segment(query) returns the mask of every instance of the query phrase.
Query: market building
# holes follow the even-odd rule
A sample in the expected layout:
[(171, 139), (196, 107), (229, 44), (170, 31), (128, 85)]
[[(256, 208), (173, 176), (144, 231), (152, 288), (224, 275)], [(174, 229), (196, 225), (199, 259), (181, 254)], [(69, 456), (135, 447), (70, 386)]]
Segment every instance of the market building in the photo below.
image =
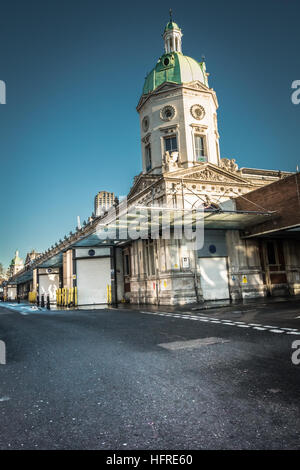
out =
[[(286, 227), (280, 237), (286, 241), (275, 242), (272, 254), (265, 234), (259, 233), (259, 227), (273, 225), (284, 205), (285, 190), (298, 175), (289, 172), (239, 167), (236, 160), (222, 157), (218, 127), (218, 102), (215, 90), (210, 87), (205, 62), (200, 62), (182, 53), (182, 31), (176, 23), (169, 21), (163, 33), (164, 51), (146, 78), (137, 108), (140, 121), (142, 172), (136, 176), (125, 203), (112, 204), (113, 194), (104, 214), (96, 213), (81, 227), (37, 257), (30, 266), (11, 278), (19, 287), (26, 282), (32, 282), (32, 289), (42, 295), (48, 295), (55, 304), (57, 288), (78, 289), (78, 305), (104, 305), (111, 301), (141, 304), (175, 305), (222, 299), (237, 300), (268, 295), (295, 294), (299, 292), (298, 280), (300, 272), (298, 235), (294, 229), (292, 241), (290, 234), (286, 237)], [(190, 226), (194, 227), (197, 214), (202, 218), (203, 242), (196, 250), (194, 243), (185, 236), (178, 236), (178, 227), (186, 216), (190, 216)], [(121, 219), (128, 226), (139, 226), (144, 235), (120, 237)], [(161, 232), (166, 215), (170, 219), (169, 236), (165, 237)], [(294, 220), (293, 211), (290, 211), (290, 227), (298, 224)], [(148, 217), (156, 213), (156, 230), (153, 230), (153, 220)], [(277, 198), (271, 197), (270, 204), (265, 203), (274, 190)]]

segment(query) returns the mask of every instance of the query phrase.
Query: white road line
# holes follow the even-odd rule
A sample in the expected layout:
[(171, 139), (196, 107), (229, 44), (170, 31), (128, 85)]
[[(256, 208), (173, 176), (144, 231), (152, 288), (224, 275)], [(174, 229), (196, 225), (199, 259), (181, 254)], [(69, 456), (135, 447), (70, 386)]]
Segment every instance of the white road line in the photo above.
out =
[(269, 325), (264, 325), (255, 323), (249, 324), (244, 323), (246, 322), (239, 321), (220, 319), (209, 317), (203, 317), (185, 314), (172, 313), (168, 312), (152, 312), (140, 311), (144, 314), (163, 316), (168, 317), (185, 319), (203, 322), (207, 323), (220, 324), (230, 326), (236, 326), (242, 328), (251, 328), (260, 331), (269, 331), (273, 333), (280, 334), (285, 333), (287, 334), (300, 335), (300, 331), (296, 329), (283, 327), (283, 328), (278, 327)]

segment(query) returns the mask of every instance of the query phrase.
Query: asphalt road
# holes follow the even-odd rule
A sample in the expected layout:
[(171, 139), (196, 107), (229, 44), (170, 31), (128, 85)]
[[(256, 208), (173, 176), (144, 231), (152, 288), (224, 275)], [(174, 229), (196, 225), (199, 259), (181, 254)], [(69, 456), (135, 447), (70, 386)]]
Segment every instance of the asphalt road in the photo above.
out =
[[(300, 449), (300, 367), (291, 363), (291, 345), (299, 336), (262, 329), (258, 330), (253, 327), (240, 327), (236, 324), (212, 323), (222, 313), (206, 312), (209, 321), (161, 315), (127, 310), (113, 310), (35, 313), (26, 315), (0, 307), (0, 339), (7, 343), (7, 364), (0, 367), (0, 449), (254, 449)], [(222, 342), (189, 348), (186, 341), (218, 337)], [(278, 312), (276, 317), (267, 316), (270, 327), (277, 326)], [(167, 350), (159, 344), (177, 342), (174, 350)], [(293, 320), (291, 327), (300, 326), (300, 320)], [(235, 313), (223, 312), (223, 320)], [(280, 327), (285, 328), (282, 320)]]

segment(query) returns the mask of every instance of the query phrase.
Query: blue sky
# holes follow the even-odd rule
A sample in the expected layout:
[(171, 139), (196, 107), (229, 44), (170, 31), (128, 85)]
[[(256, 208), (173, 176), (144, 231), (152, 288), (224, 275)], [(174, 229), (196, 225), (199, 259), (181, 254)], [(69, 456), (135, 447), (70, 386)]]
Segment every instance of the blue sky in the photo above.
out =
[(168, 11), (172, 6), (174, 19), (183, 30), (183, 52), (199, 60), (205, 55), (211, 85), (217, 92), (219, 103), (219, 123), (221, 156), (235, 158), (240, 166), (292, 170), (299, 164), (299, 137), (300, 107), (291, 103), (291, 82), (300, 78), (299, 55), (299, 0), (272, 0), (195, 2), (190, 4), (176, 0), (166, 2), (153, 0), (151, 4), (138, 1), (104, 3), (97, 0), (2, 1), (0, 21), (0, 78), (7, 84), (7, 105), (0, 105), (0, 188), (1, 206), (0, 261), (7, 265), (17, 247), (24, 258), (30, 249), (44, 250), (75, 227), (77, 214), (83, 220), (93, 212), (93, 196), (100, 190), (114, 191), (118, 195), (127, 194), (134, 176), (141, 171), (141, 163), (138, 116), (135, 109), (141, 93), (145, 76), (163, 52), (162, 31), (168, 19)]

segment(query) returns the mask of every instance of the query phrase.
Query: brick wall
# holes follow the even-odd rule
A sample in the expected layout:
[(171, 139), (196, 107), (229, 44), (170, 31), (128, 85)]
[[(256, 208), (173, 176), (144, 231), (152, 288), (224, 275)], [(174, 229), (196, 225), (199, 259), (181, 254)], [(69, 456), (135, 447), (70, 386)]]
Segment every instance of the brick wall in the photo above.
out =
[(237, 210), (262, 211), (277, 211), (269, 220), (248, 229), (249, 234), (256, 234), (275, 231), (283, 229), (300, 224), (300, 172), (287, 177), (248, 193), (244, 196), (235, 198)]

